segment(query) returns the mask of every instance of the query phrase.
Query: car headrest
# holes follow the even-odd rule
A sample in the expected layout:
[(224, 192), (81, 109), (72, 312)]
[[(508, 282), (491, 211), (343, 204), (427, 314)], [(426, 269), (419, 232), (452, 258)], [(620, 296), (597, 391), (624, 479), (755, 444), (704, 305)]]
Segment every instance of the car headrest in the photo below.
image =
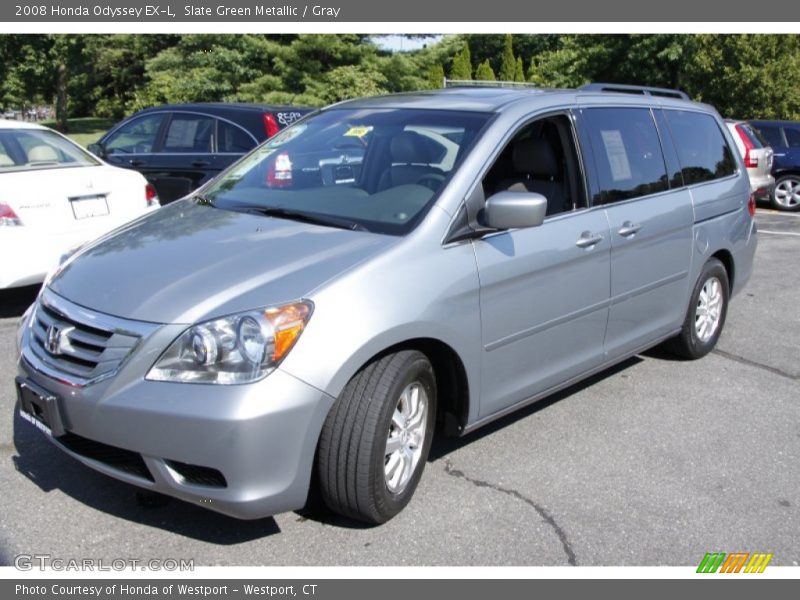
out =
[(514, 168), (517, 172), (529, 174), (542, 177), (552, 177), (558, 175), (559, 169), (555, 153), (551, 145), (547, 140), (537, 138), (517, 141), (514, 145), (512, 152), (512, 160)]
[(57, 152), (52, 147), (44, 145), (32, 146), (27, 152), (28, 162), (58, 162), (59, 158)]
[(400, 163), (429, 163), (434, 161), (436, 157), (436, 152), (432, 145), (431, 140), (415, 132), (406, 131), (396, 135), (391, 139), (390, 146), (390, 150), (393, 162)]

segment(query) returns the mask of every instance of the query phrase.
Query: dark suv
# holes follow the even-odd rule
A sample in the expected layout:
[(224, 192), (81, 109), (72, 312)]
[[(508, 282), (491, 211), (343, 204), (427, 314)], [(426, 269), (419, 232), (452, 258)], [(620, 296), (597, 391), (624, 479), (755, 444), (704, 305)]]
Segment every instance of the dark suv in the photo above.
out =
[(774, 158), (772, 173), (776, 182), (772, 197), (772, 204), (775, 209), (789, 211), (800, 211), (800, 122), (784, 121), (752, 120), (751, 123), (774, 150)]
[(303, 107), (223, 103), (195, 103), (197, 104), (164, 105), (140, 111), (116, 125), (95, 144), (90, 145), (89, 149), (113, 165), (134, 169), (142, 173), (156, 188), (162, 204), (166, 204), (184, 196), (210, 179), (237, 159), (311, 110)]

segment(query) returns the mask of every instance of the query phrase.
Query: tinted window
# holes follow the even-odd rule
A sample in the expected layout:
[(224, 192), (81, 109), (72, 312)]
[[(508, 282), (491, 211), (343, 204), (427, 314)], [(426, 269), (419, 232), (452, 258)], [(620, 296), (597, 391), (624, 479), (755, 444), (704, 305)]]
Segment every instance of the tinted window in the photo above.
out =
[(159, 129), (164, 118), (164, 113), (143, 116), (130, 121), (119, 128), (106, 140), (105, 145), (106, 152), (110, 154), (121, 153), (149, 153), (153, 151)]
[(256, 143), (250, 135), (239, 127), (230, 123), (223, 121), (218, 121), (218, 140), (217, 144), (219, 152), (228, 153), (244, 153), (255, 147)]
[(785, 127), (784, 131), (787, 141), (788, 147), (800, 147), (800, 130), (795, 128)]
[(200, 153), (208, 153), (212, 152), (211, 145), (214, 129), (214, 118), (199, 115), (176, 113), (172, 118), (166, 133), (162, 151), (167, 152)]
[(600, 203), (617, 201), (655, 193), (668, 189), (666, 168), (656, 127), (649, 109), (641, 108), (598, 108), (585, 111), (593, 151), (597, 168), (600, 189), (595, 201)]
[(784, 147), (785, 145), (780, 127), (760, 125), (756, 128), (771, 147)]
[(731, 175), (736, 172), (736, 161), (716, 121), (711, 115), (686, 111), (665, 110), (664, 112), (668, 120), (682, 169), (683, 177), (686, 184), (699, 183)]

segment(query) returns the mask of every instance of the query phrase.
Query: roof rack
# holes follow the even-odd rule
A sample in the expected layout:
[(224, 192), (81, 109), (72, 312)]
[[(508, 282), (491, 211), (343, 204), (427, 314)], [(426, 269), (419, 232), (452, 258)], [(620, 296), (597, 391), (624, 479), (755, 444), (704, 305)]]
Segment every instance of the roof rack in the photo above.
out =
[(487, 80), (457, 80), (444, 78), (443, 83), (443, 88), (460, 87), (485, 87), (508, 88), (538, 88), (541, 86), (528, 82), (505, 81)]
[(581, 91), (595, 91), (647, 95), (682, 99), (685, 100), (690, 100), (689, 96), (683, 91), (673, 89), (645, 86), (605, 83), (591, 83), (577, 88)]

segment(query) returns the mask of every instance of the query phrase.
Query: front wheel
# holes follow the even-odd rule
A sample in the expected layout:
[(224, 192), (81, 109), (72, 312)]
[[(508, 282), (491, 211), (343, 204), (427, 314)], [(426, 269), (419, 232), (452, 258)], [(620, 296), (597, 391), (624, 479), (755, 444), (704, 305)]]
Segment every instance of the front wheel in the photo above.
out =
[(362, 521), (375, 524), (387, 521), (400, 512), (409, 502), (421, 477), (432, 440), (436, 409), (436, 385), (434, 371), (426, 356), (417, 351), (407, 350), (385, 356), (364, 367), (347, 385), (329, 414), (323, 427), (318, 450), (318, 467), (320, 491), (325, 504), (335, 512)]
[(771, 200), (773, 208), (784, 211), (796, 211), (800, 210), (800, 176), (794, 175), (785, 175), (777, 179)]
[(694, 288), (683, 326), (679, 335), (667, 342), (667, 348), (679, 356), (689, 359), (697, 359), (706, 355), (715, 347), (723, 328), (726, 316), (729, 297), (729, 278), (724, 265), (717, 258), (711, 258), (706, 262)]

